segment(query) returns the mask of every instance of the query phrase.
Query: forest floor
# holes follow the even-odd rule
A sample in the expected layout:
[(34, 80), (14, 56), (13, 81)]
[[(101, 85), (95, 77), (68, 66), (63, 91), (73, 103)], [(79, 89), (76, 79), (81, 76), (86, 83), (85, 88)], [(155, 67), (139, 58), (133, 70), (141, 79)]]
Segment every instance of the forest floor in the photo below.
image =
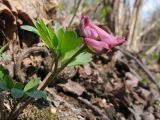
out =
[[(36, 101), (28, 106), (19, 117), (19, 119), (36, 120), (106, 120), (154, 120), (160, 120), (160, 58), (153, 56), (155, 55), (147, 56), (140, 53), (132, 53), (128, 51), (123, 48), (116, 48), (110, 54), (94, 55), (91, 63), (82, 66), (74, 67), (69, 67), (64, 70), (58, 78), (58, 82), (55, 84), (50, 84), (45, 90), (49, 100), (48, 101), (41, 99)], [(43, 79), (47, 74), (51, 65), (51, 60), (52, 58), (49, 51), (40, 40), (36, 36), (31, 33), (20, 30), (19, 26), (26, 23), (29, 24), (31, 19), (25, 14), (23, 12), (19, 12), (20, 17), (18, 20), (17, 29), (11, 29), (15, 27), (13, 24), (10, 24), (10, 28), (7, 28), (8, 32), (2, 35), (4, 39), (0, 44), (5, 43), (9, 41), (9, 45), (3, 53), (3, 59), (0, 60), (0, 64), (1, 64), (8, 70), (10, 75), (14, 78), (24, 82), (23, 80), (29, 80), (33, 78), (40, 77)], [(19, 39), (15, 41), (10, 42), (8, 39), (14, 38), (12, 33), (16, 33), (19, 32), (17, 35)], [(7, 17), (14, 19), (13, 14), (3, 14)], [(5, 19), (6, 23), (13, 19)], [(47, 54), (43, 52), (44, 49), (48, 51)], [(41, 13), (40, 17), (45, 14)], [(10, 12), (11, 10), (3, 8), (7, 10)], [(40, 10), (36, 10), (35, 14)], [(7, 39), (4, 37), (7, 36)]]
[[(51, 85), (47, 87), (45, 91), (48, 97), (49, 97), (49, 101), (39, 100), (34, 103), (26, 108), (20, 116), (19, 119), (26, 119), (53, 120), (82, 120), (86, 119), (93, 120), (100, 119), (98, 120), (105, 119), (130, 120), (134, 119), (139, 120), (156, 120), (160, 119), (160, 101), (159, 86), (157, 85), (159, 81), (156, 81), (156, 84), (152, 76), (159, 80), (159, 66), (158, 61), (153, 59), (148, 64), (146, 58), (140, 59), (143, 57), (139, 55), (127, 52), (130, 56), (121, 51), (117, 50), (112, 53), (112, 55), (108, 55), (104, 54), (100, 56), (95, 55), (92, 62), (88, 64), (81, 66), (75, 68), (71, 67), (66, 68), (59, 77), (56, 85)], [(21, 72), (24, 72), (20, 75), (25, 75), (26, 79), (30, 79), (36, 77), (40, 77), (42, 78), (46, 75), (42, 74), (46, 70), (42, 70), (42, 68), (46, 68), (41, 64), (43, 57), (43, 53), (39, 52), (35, 54), (28, 54), (22, 61), (22, 67)], [(2, 64), (7, 64), (8, 69), (12, 69), (10, 63), (14, 62), (9, 60), (9, 62), (3, 59)], [(8, 54), (8, 51), (5, 51), (3, 55)], [(146, 72), (148, 69), (149, 73)]]

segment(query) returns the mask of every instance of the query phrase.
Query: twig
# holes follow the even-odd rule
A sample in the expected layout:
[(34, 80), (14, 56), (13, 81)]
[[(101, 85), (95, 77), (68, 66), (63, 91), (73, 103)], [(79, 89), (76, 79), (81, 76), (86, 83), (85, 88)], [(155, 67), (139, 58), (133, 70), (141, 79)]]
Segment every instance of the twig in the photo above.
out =
[(67, 107), (74, 111), (74, 107), (73, 104), (71, 104), (64, 100), (65, 99), (60, 96), (56, 94), (55, 89), (46, 87), (45, 91), (52, 97), (53, 101), (60, 101), (60, 103), (62, 103)]
[(121, 48), (116, 48), (119, 50), (128, 57), (134, 60), (140, 67), (147, 75), (150, 79), (157, 87), (159, 90), (160, 92), (160, 85), (159, 84), (153, 75), (149, 70), (146, 65), (141, 62), (134, 56), (129, 52), (128, 51)]
[(100, 0), (93, 11), (93, 17), (95, 17), (95, 13), (96, 13), (98, 9), (101, 5), (103, 1), (101, 0)]
[(69, 29), (77, 13), (79, 7), (82, 1), (83, 0), (79, 0), (77, 4), (77, 6), (73, 15), (70, 22), (69, 23), (68, 27)]
[(156, 48), (158, 48), (160, 45), (160, 38), (156, 44), (153, 45), (155, 46), (153, 46), (147, 50), (146, 54), (148, 55), (154, 52), (155, 52)]
[(111, 120), (104, 114), (103, 114), (101, 110), (97, 107), (93, 105), (87, 100), (82, 98), (83, 97), (78, 97), (78, 100), (82, 103), (86, 105), (88, 106), (86, 107), (89, 107), (91, 109), (97, 114), (101, 116), (102, 116), (103, 120)]
[(4, 120), (2, 119), (4, 119), (4, 112), (3, 114), (4, 107), (3, 103), (4, 99), (4, 97), (2, 93), (0, 93), (0, 119)]
[(150, 31), (154, 28), (156, 27), (156, 26), (160, 21), (160, 19), (157, 20), (150, 25), (146, 28), (143, 30), (145, 31), (143, 31), (137, 36), (135, 40), (138, 41)]

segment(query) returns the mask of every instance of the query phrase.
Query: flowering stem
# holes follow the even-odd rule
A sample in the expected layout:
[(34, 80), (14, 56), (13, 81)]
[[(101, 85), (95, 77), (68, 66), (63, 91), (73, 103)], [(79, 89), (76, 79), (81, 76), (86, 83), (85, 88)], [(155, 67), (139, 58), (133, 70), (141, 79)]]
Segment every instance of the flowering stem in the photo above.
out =
[[(49, 72), (45, 78), (40, 85), (39, 84), (38, 90), (44, 90), (52, 81), (53, 83), (53, 84), (57, 82), (57, 80), (55, 79), (58, 75), (71, 61), (78, 55), (87, 48), (86, 45), (82, 45), (80, 49), (64, 64), (58, 69), (58, 58), (55, 58), (55, 67), (53, 71), (54, 72)], [(23, 104), (17, 109), (13, 111), (12, 110), (12, 114), (10, 114), (10, 118), (13, 119), (17, 118), (19, 115), (28, 104), (33, 102), (34, 100), (34, 99), (29, 97), (25, 102), (24, 104)]]

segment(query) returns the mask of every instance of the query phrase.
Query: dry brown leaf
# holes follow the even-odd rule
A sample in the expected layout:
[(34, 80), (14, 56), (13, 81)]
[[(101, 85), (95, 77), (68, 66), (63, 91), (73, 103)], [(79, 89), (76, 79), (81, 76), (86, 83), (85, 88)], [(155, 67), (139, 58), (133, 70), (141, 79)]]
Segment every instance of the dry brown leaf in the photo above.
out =
[(135, 76), (129, 72), (128, 72), (124, 75), (127, 77), (126, 84), (128, 87), (132, 87), (133, 88), (138, 86), (139, 79)]
[(155, 118), (153, 114), (149, 112), (145, 112), (140, 116), (142, 116), (142, 120), (155, 120)]
[(143, 112), (143, 108), (144, 109), (142, 105), (133, 105), (132, 108), (129, 108), (130, 112), (134, 115), (135, 120), (141, 120), (141, 116)]
[(82, 87), (79, 83), (69, 80), (68, 81), (66, 84), (59, 84), (58, 86), (62, 88), (65, 92), (69, 92), (73, 94), (75, 94), (79, 96), (83, 94), (83, 92), (85, 92), (86, 91), (84, 87)]
[(87, 75), (91, 75), (92, 71), (90, 65), (91, 64), (85, 64), (84, 66), (84, 70)]

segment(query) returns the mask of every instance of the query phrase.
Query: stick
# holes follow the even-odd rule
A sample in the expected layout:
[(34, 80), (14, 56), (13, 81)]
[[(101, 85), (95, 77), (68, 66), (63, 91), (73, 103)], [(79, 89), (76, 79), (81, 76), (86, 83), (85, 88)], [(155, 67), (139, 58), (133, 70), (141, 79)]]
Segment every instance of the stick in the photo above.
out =
[(69, 23), (68, 27), (69, 29), (75, 17), (79, 7), (82, 1), (83, 0), (79, 0), (77, 4), (77, 6), (73, 15), (70, 22)]
[(160, 45), (160, 38), (156, 44), (153, 45), (155, 46), (153, 46), (149, 49), (147, 50), (146, 54), (148, 55), (154, 52)]
[(4, 97), (2, 93), (0, 93), (0, 119), (4, 120), (2, 119), (4, 119), (4, 111), (3, 113), (4, 107), (3, 103), (4, 101)]
[(97, 107), (93, 105), (87, 100), (82, 98), (83, 97), (78, 97), (78, 100), (82, 103), (84, 104), (91, 109), (97, 114), (101, 116), (102, 116), (103, 120), (111, 120), (104, 114), (103, 114), (101, 110)]
[(156, 27), (156, 24), (157, 26), (160, 21), (160, 19), (157, 20), (150, 25), (146, 28), (143, 30), (145, 31), (143, 31), (137, 36), (135, 40), (138, 41), (150, 31), (154, 28)]
[(150, 80), (156, 85), (160, 92), (160, 85), (159, 84), (153, 75), (149, 70), (146, 65), (141, 62), (134, 56), (128, 51), (121, 48), (116, 48), (119, 50), (128, 57), (134, 60), (140, 67), (147, 75), (150, 79), (148, 80)]

